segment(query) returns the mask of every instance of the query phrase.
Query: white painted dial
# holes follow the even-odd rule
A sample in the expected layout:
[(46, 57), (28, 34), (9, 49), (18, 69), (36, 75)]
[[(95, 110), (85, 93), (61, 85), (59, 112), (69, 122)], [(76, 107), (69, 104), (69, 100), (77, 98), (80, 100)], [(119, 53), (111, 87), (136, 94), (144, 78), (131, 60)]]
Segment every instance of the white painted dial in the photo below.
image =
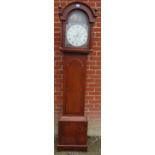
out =
[(71, 26), (68, 30), (66, 36), (67, 34), (67, 40), (72, 46), (79, 47), (83, 45), (87, 42), (88, 36), (88, 34), (86, 28), (78, 24)]

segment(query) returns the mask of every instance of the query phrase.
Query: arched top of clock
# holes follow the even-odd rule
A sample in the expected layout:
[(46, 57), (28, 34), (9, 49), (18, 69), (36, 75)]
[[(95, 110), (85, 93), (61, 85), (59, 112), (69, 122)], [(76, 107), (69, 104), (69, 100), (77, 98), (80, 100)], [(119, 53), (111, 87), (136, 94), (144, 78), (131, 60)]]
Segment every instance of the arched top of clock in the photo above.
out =
[(95, 21), (95, 19), (97, 15), (96, 16), (96, 11), (92, 9), (86, 4), (79, 2), (75, 2), (71, 3), (68, 5), (62, 10), (61, 6), (60, 8), (59, 6), (59, 14), (60, 20), (65, 21), (66, 21), (70, 13), (71, 12), (75, 10), (80, 10), (86, 13), (88, 17), (88, 21), (91, 23), (94, 23)]

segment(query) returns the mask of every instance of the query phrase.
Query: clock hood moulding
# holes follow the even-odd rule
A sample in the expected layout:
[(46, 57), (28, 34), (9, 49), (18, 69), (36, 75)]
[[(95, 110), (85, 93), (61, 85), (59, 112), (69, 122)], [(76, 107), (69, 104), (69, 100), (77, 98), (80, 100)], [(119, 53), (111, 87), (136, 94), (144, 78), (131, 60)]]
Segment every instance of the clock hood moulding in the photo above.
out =
[(90, 23), (94, 23), (95, 21), (96, 16), (97, 18), (97, 10), (95, 9), (91, 9), (87, 4), (80, 2), (75, 2), (68, 4), (63, 10), (60, 6), (59, 9), (59, 16), (61, 21), (66, 21), (69, 13), (74, 10), (81, 10), (85, 12), (88, 16), (89, 21)]

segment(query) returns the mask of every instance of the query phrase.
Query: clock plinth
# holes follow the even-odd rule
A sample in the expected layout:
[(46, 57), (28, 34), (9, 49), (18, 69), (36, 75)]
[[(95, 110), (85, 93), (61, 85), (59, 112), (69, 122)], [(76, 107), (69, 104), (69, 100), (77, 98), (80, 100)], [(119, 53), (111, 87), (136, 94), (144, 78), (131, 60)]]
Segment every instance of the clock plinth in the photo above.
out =
[(75, 2), (70, 4), (63, 9), (59, 8), (59, 14), (62, 25), (61, 42), (60, 50), (64, 53), (63, 62), (63, 112), (62, 116), (58, 122), (58, 142), (57, 147), (60, 152), (62, 150), (87, 151), (88, 146), (87, 145), (87, 133), (88, 123), (87, 119), (84, 114), (85, 100), (86, 73), (87, 69), (87, 56), (92, 50), (92, 44), (91, 40), (92, 36), (92, 27), (95, 20), (96, 15), (94, 11), (87, 5), (83, 3)]
[(87, 151), (87, 126), (88, 122), (86, 118), (87, 117), (81, 116), (62, 116), (58, 123), (58, 132), (59, 136), (58, 139), (58, 143), (57, 147), (59, 151), (64, 150), (68, 150), (77, 151), (75, 150), (82, 151)]

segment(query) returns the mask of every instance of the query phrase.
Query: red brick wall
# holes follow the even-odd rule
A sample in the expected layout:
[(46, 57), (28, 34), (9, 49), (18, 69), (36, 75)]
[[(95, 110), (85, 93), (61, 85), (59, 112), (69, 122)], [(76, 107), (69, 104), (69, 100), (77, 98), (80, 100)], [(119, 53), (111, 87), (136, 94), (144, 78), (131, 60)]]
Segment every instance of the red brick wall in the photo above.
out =
[[(88, 55), (87, 76), (86, 92), (85, 101), (85, 113), (89, 120), (100, 120), (100, 116), (101, 96), (101, 34), (101, 1), (99, 0), (80, 0), (77, 2), (83, 2), (89, 5), (90, 7), (95, 8), (98, 10), (97, 15), (98, 15), (95, 23), (93, 29), (93, 51), (92, 53)], [(55, 101), (55, 117), (59, 117), (62, 113), (62, 98), (63, 100), (62, 91), (62, 85), (63, 81), (62, 68), (63, 68), (62, 63), (62, 54), (59, 50), (60, 44), (60, 23), (58, 15), (58, 8), (59, 0), (54, 0), (54, 42), (55, 48), (54, 46), (55, 55), (54, 53), (55, 72), (54, 76), (55, 88), (55, 95), (54, 93)], [(67, 4), (71, 2), (75, 2), (75, 0), (60, 0), (62, 8), (64, 8)]]

